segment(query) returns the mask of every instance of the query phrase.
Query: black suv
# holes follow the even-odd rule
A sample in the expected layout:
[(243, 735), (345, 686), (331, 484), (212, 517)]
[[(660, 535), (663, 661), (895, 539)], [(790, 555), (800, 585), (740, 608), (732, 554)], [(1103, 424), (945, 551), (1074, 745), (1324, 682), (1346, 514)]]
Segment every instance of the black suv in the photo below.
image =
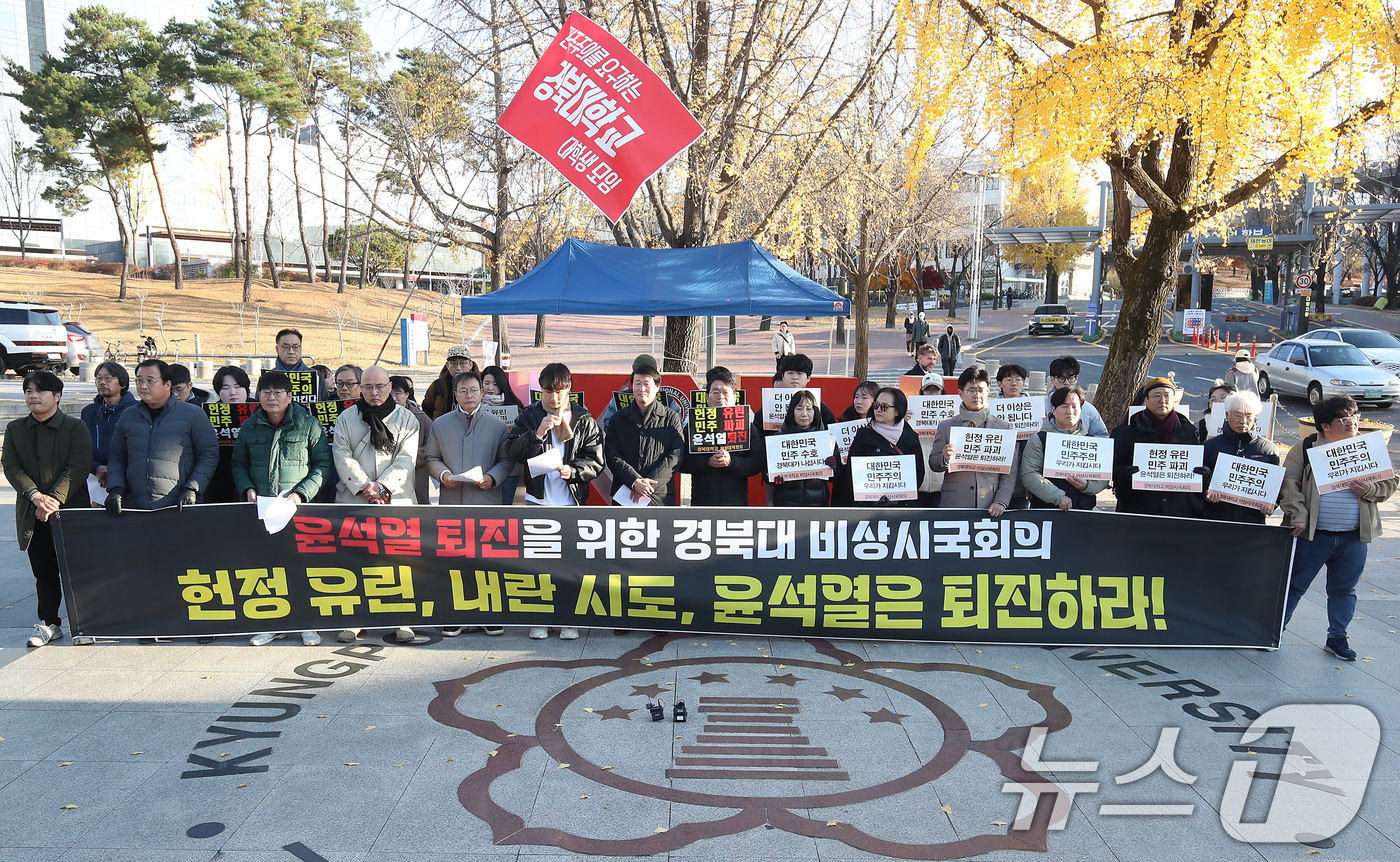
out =
[(1064, 305), (1041, 305), (1036, 307), (1031, 316), (1031, 321), (1029, 325), (1029, 334), (1033, 336), (1045, 333), (1073, 335), (1074, 331), (1074, 314)]

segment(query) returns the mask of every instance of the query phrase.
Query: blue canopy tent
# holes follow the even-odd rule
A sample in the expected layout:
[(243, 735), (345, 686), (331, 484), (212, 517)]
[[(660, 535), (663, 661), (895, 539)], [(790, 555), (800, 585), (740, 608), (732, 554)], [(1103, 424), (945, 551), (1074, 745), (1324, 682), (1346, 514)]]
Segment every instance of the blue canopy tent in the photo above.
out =
[(713, 317), (725, 315), (822, 316), (850, 316), (850, 301), (797, 272), (752, 241), (683, 249), (647, 249), (613, 246), (570, 239), (541, 263), (503, 289), (483, 296), (462, 298), (462, 315), (544, 314), (698, 316), (710, 318), (707, 322), (708, 361), (713, 366), (714, 348)]
[(700, 316), (743, 315), (805, 316), (850, 315), (850, 301), (790, 268), (752, 241), (685, 249), (643, 249), (606, 245), (570, 239), (541, 263), (504, 288), (484, 296), (462, 298), (462, 314), (538, 314)]

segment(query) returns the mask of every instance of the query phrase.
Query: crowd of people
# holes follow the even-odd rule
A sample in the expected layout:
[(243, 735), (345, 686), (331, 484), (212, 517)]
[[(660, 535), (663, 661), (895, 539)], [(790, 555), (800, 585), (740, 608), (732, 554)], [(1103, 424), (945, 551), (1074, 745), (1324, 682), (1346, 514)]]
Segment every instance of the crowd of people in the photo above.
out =
[[(1134, 446), (1139, 443), (1204, 446), (1203, 489), (1221, 454), (1278, 465), (1278, 450), (1256, 427), (1261, 401), (1244, 383), (1253, 369), (1246, 356), (1237, 362), (1236, 382), (1216, 385), (1210, 401), (1222, 403), (1226, 423), (1213, 434), (1178, 411), (1183, 393), (1172, 379), (1157, 377), (1142, 384), (1134, 411), (1111, 431), (1078, 384), (1079, 362), (1067, 355), (1049, 363), (1047, 412), (1042, 429), (1016, 444), (1009, 472), (954, 469), (953, 428), (1011, 429), (990, 410), (989, 398), (1023, 398), (1030, 374), (1020, 364), (1001, 365), (993, 381), (981, 365), (969, 364), (957, 375), (958, 411), (925, 437), (908, 424), (909, 398), (900, 388), (859, 382), (840, 421), (864, 421), (845, 452), (832, 448), (829, 478), (769, 476), (766, 448), (770, 436), (824, 431), (838, 420), (809, 386), (812, 360), (790, 349), (783, 324), (774, 339), (773, 388), (792, 390), (780, 428), (768, 431), (752, 417), (747, 451), (689, 452), (685, 414), (661, 397), (662, 377), (652, 356), (638, 356), (617, 400), (597, 420), (572, 394), (573, 378), (565, 363), (549, 363), (538, 373), (539, 399), (526, 404), (497, 365), (479, 369), (464, 346), (450, 348), (442, 371), (418, 402), (411, 380), (376, 366), (307, 366), (301, 358), (301, 334), (289, 328), (278, 333), (276, 365), (255, 382), (237, 366), (218, 369), (210, 392), (191, 385), (188, 368), (151, 358), (137, 364), (133, 377), (117, 362), (103, 362), (95, 372), (97, 395), (77, 419), (58, 409), (64, 382), (48, 371), (31, 372), (23, 381), (28, 416), (9, 423), (3, 453), (4, 473), (15, 489), (18, 544), (29, 555), (37, 586), (39, 620), (27, 644), (38, 647), (62, 636), (60, 576), (49, 520), (58, 509), (90, 506), (90, 486), (108, 513), (282, 496), (292, 500), (385, 505), (429, 504), (432, 482), (442, 505), (512, 505), (522, 480), (525, 506), (582, 506), (595, 486), (616, 504), (672, 505), (678, 474), (689, 474), (692, 505), (747, 507), (750, 477), (762, 476), (769, 506), (891, 505), (984, 510), (993, 519), (1015, 509), (1092, 510), (1108, 481), (1050, 476), (1045, 466), (1048, 433), (1113, 439), (1112, 483), (1118, 512), (1264, 523), (1266, 512), (1220, 499), (1218, 493), (1134, 489)], [(1357, 436), (1358, 408), (1351, 398), (1324, 399), (1313, 411), (1318, 431), (1289, 452), (1279, 504), (1298, 544), (1286, 609), (1289, 617), (1321, 568), (1327, 568), (1328, 649), (1343, 659), (1355, 659), (1346, 637), (1368, 544), (1381, 533), (1377, 505), (1395, 492), (1397, 480), (1360, 481), (1321, 495), (1305, 454), (1310, 447)], [(856, 502), (850, 457), (915, 455), (916, 498)], [(925, 326), (910, 333), (921, 395), (943, 395), (947, 356), (961, 352), (955, 335), (935, 348)], [(257, 403), (230, 446), (221, 446), (203, 403)], [(304, 404), (294, 401), (291, 373), (314, 372), (314, 397), (343, 403), (330, 434)], [(740, 403), (741, 385), (730, 370), (716, 366), (705, 375), (706, 407), (732, 407)], [(512, 405), (518, 411), (510, 424), (486, 406)], [(427, 640), (406, 626), (394, 634), (404, 644)], [(553, 465), (542, 473), (525, 467), (542, 457)], [(352, 643), (363, 631), (340, 631), (339, 640)], [(281, 635), (264, 632), (251, 640), (265, 645)], [(319, 633), (306, 631), (302, 642), (319, 644)], [(546, 638), (549, 630), (533, 627), (530, 638)], [(577, 638), (577, 629), (562, 628), (560, 638)]]

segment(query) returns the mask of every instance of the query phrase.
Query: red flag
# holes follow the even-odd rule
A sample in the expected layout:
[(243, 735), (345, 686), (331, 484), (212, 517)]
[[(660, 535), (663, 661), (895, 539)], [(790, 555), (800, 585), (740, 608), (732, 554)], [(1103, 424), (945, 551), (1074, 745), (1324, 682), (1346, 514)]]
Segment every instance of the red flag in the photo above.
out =
[(574, 11), (497, 122), (503, 130), (548, 161), (587, 196), (614, 224), (621, 218), (642, 184), (701, 135), (704, 130), (660, 77), (602, 27)]

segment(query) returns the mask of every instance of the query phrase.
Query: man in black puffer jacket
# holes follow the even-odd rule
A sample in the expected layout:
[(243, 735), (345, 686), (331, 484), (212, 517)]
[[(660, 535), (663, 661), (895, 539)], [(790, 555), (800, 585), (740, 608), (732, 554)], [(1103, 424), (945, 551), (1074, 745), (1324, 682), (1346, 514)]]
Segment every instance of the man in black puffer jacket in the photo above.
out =
[(1179, 391), (1173, 381), (1164, 377), (1150, 379), (1145, 385), (1145, 408), (1113, 432), (1114, 446), (1113, 481), (1118, 512), (1189, 517), (1201, 517), (1204, 507), (1204, 497), (1198, 492), (1158, 491), (1132, 489), (1132, 474), (1139, 469), (1133, 463), (1135, 443), (1157, 444), (1201, 445), (1195, 426), (1175, 409)]
[(136, 369), (136, 387), (140, 403), (123, 413), (115, 428), (109, 452), (107, 511), (118, 516), (123, 508), (152, 509), (197, 503), (206, 489), (218, 462), (218, 441), (204, 409), (174, 399), (170, 368), (164, 361), (152, 359), (141, 362)]
[(633, 370), (631, 379), (634, 402), (613, 416), (606, 429), (605, 461), (613, 476), (611, 494), (615, 497), (620, 488), (629, 488), (634, 502), (650, 497), (650, 505), (667, 505), (671, 501), (667, 492), (686, 446), (680, 416), (657, 400), (662, 377), (654, 366), (643, 365)]
[(526, 467), (526, 505), (585, 505), (588, 495), (589, 484), (603, 470), (603, 445), (599, 426), (583, 405), (570, 403), (571, 372), (563, 363), (549, 363), (541, 372), (539, 379), (543, 397), (518, 415), (507, 437), (506, 450), (512, 460), (522, 465), (552, 448), (558, 449), (563, 463), (561, 467), (540, 476), (531, 475)]

